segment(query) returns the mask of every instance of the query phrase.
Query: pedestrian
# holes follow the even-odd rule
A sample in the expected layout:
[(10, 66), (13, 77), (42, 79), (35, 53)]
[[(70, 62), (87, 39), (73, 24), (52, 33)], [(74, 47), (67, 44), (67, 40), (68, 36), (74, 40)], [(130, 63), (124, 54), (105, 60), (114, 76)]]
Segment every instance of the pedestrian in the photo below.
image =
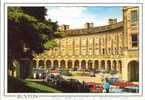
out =
[(104, 84), (103, 83), (103, 88), (104, 88), (106, 93), (109, 93), (110, 89), (110, 85), (107, 78), (106, 77)]

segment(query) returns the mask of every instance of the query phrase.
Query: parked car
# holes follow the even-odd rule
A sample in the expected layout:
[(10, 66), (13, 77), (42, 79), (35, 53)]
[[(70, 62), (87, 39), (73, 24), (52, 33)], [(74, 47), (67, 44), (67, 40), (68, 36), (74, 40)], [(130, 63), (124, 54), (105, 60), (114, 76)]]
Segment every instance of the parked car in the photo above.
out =
[(49, 85), (53, 85), (54, 81), (54, 77), (56, 77), (52, 74), (50, 74), (46, 77), (46, 81)]
[(110, 92), (113, 93), (123, 93), (123, 89), (119, 88), (112, 88)]
[(127, 82), (119, 80), (115, 82), (111, 85), (113, 85), (116, 86), (120, 88), (124, 88), (128, 86), (139, 86), (139, 85), (132, 82)]
[(72, 91), (70, 88), (70, 81), (63, 79), (65, 80), (61, 80), (60, 83), (59, 88), (63, 91), (68, 93), (68, 92)]
[(50, 86), (61, 88), (61, 82), (64, 80), (62, 76), (60, 75), (49, 74), (46, 78), (45, 80), (48, 84)]
[(139, 86), (139, 84), (137, 83), (131, 82), (127, 82), (127, 86)]
[(117, 86), (119, 88), (125, 88), (127, 85), (127, 83), (123, 81), (115, 81), (117, 82), (112, 83), (112, 85)]
[(47, 74), (47, 70), (40, 68), (36, 68), (34, 69), (33, 70), (33, 78), (36, 79), (44, 79), (45, 78)]
[(128, 93), (139, 93), (139, 87), (137, 86), (128, 86), (124, 88), (123, 91), (123, 92)]
[(114, 84), (114, 83), (119, 81), (119, 78), (117, 77), (112, 77), (108, 79), (109, 84), (112, 84), (110, 85)]
[(90, 92), (96, 92), (96, 83), (92, 82), (87, 82), (86, 84), (88, 85), (89, 91)]
[(103, 93), (103, 85), (100, 83), (96, 83), (96, 92), (99, 93)]
[(65, 79), (67, 80), (62, 80), (60, 83), (61, 88), (66, 92), (79, 92), (80, 90), (79, 91), (81, 84), (79, 81), (80, 80), (74, 79)]
[(87, 93), (91, 90), (89, 90), (89, 86), (86, 84), (81, 84), (79, 88), (80, 88), (80, 92), (84, 92)]
[(75, 79), (66, 79), (72, 83), (77, 83), (81, 84), (79, 80)]

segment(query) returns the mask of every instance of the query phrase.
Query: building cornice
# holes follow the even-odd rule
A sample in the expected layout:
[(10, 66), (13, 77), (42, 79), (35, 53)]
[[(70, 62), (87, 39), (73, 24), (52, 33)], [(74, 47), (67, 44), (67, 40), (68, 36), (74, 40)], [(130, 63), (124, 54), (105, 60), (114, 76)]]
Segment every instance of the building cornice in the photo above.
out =
[(70, 29), (62, 32), (66, 33), (65, 34), (65, 36), (72, 36), (85, 35), (89, 35), (99, 33), (110, 31), (115, 30), (122, 28), (123, 28), (123, 21), (119, 22), (115, 24), (103, 26), (96, 27), (85, 29), (86, 28), (82, 29)]

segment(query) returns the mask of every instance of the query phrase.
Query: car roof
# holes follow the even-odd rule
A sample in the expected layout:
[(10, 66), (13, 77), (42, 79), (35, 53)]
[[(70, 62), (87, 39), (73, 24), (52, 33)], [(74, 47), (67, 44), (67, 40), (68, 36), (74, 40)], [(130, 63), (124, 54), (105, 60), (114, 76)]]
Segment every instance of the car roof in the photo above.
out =
[(124, 88), (128, 89), (139, 89), (139, 87), (137, 86), (128, 86)]

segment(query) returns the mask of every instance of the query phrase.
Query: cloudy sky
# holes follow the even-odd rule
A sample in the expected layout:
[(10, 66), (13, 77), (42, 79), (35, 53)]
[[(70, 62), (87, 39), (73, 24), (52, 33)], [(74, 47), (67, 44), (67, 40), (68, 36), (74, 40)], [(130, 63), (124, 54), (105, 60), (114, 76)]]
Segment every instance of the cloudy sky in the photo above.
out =
[(107, 25), (108, 23), (108, 19), (111, 18), (117, 18), (118, 21), (121, 21), (122, 19), (122, 7), (111, 7), (107, 6), (109, 7), (46, 7), (47, 9), (47, 14), (46, 18), (49, 19), (51, 19), (53, 21), (57, 21), (59, 25), (65, 24), (70, 25), (71, 30), (72, 29), (77, 28), (83, 28), (85, 23), (88, 22), (93, 22), (95, 27), (96, 26)]

